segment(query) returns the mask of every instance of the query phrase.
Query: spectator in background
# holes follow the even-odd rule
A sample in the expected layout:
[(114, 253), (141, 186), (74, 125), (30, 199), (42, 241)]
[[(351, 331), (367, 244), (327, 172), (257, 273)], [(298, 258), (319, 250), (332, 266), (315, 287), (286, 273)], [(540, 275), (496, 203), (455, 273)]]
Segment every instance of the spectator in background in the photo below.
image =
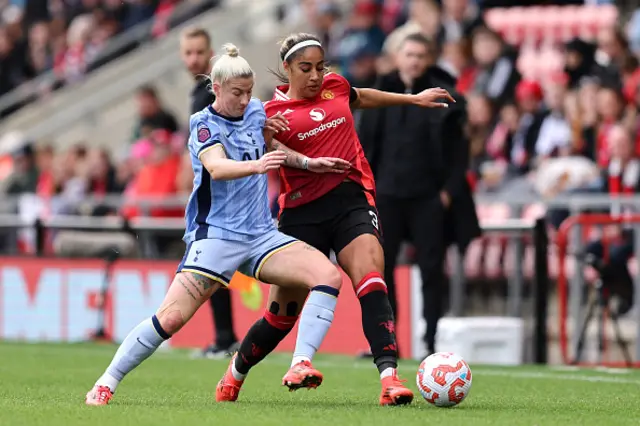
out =
[(399, 46), (407, 36), (415, 33), (419, 33), (431, 40), (437, 45), (441, 43), (444, 37), (443, 31), (441, 25), (441, 14), (440, 9), (436, 3), (432, 0), (409, 0), (409, 14), (408, 21), (403, 25), (397, 28), (389, 34), (384, 43), (383, 49), (393, 62), (395, 53), (399, 50)]
[(39, 173), (37, 188), (37, 194), (42, 197), (49, 197), (55, 194), (55, 189), (54, 164), (55, 155), (53, 147), (50, 145), (45, 145), (37, 150), (36, 158), (36, 162)]
[(509, 156), (512, 175), (521, 175), (527, 172), (531, 168), (530, 160), (535, 157), (535, 146), (545, 115), (542, 104), (543, 98), (543, 89), (537, 81), (529, 80), (521, 80), (516, 87), (516, 99), (519, 116), (518, 126), (513, 138), (513, 145)]
[(475, 28), (484, 24), (475, 2), (468, 0), (442, 0), (442, 16), (443, 38), (443, 42), (458, 42), (464, 39), (469, 39)]
[(341, 21), (341, 10), (333, 0), (321, 1), (317, 6), (316, 17), (314, 21), (315, 27), (315, 33), (319, 38), (324, 48), (327, 61), (331, 63), (337, 60), (338, 56), (338, 46), (344, 31), (343, 25)]
[(381, 51), (385, 36), (381, 29), (377, 23), (379, 8), (372, 0), (356, 3), (349, 18), (347, 27), (337, 49), (338, 62), (343, 75), (351, 82), (353, 77), (349, 72), (353, 59), (354, 54), (359, 51), (365, 50), (369, 52), (373, 52), (377, 55)]
[(468, 120), (465, 126), (465, 132), (470, 144), (470, 148), (471, 168), (476, 171), (476, 176), (481, 179), (485, 178), (481, 169), (481, 165), (485, 159), (485, 145), (487, 140), (490, 135), (494, 125), (494, 105), (486, 96), (472, 92), (467, 98), (467, 110)]
[(36, 163), (35, 153), (32, 145), (28, 144), (16, 150), (13, 154), (13, 171), (8, 180), (5, 190), (6, 194), (15, 195), (29, 193), (35, 194), (37, 190), (39, 174)]
[(578, 38), (575, 38), (565, 44), (564, 59), (565, 65), (564, 70), (568, 77), (568, 88), (571, 90), (577, 89), (584, 78), (592, 77), (598, 72), (596, 67), (595, 56), (595, 46)]
[(109, 194), (122, 193), (124, 189), (122, 182), (118, 181), (115, 168), (112, 164), (109, 154), (105, 149), (94, 149), (89, 152), (87, 160), (88, 164), (88, 189), (91, 194), (95, 196), (103, 196)]
[(621, 92), (615, 88), (605, 86), (598, 89), (596, 100), (596, 109), (598, 116), (598, 123), (595, 128), (589, 134), (595, 136), (595, 140), (587, 140), (588, 151), (590, 155), (601, 167), (605, 167), (609, 161), (609, 132), (622, 117), (624, 104)]
[(123, 26), (125, 29), (129, 29), (143, 22), (150, 20), (154, 15), (158, 2), (157, 0), (131, 0), (126, 20), (124, 22)]
[[(455, 242), (463, 254), (469, 242), (480, 234), (471, 192), (466, 179), (469, 147), (463, 132), (466, 115), (464, 99), (458, 95), (456, 104), (441, 110), (427, 110), (411, 106), (401, 106), (365, 111), (360, 129), (362, 143), (376, 179), (377, 193), (376, 202), (382, 227), (385, 233), (383, 244), (385, 259), (385, 277), (392, 309), (396, 311), (394, 271), (401, 243), (406, 239), (412, 240), (417, 250), (417, 262), (421, 269), (424, 299), (424, 316), (427, 323), (425, 342), (429, 353), (434, 353), (436, 328), (443, 309), (443, 272), (446, 247)], [(403, 41), (396, 57), (398, 71), (381, 77), (376, 89), (397, 93), (417, 93), (430, 87), (442, 87), (451, 91), (456, 79), (435, 65), (434, 48), (426, 37), (420, 34), (412, 34)]]
[(473, 56), (477, 65), (476, 74), (474, 84), (474, 90), (488, 97), (498, 107), (513, 100), (515, 87), (520, 79), (520, 75), (515, 66), (516, 54), (507, 47), (497, 33), (485, 27), (478, 27), (473, 34)]
[(67, 48), (63, 53), (61, 52), (56, 60), (55, 69), (58, 77), (66, 83), (73, 83), (79, 81), (84, 77), (88, 64), (91, 60), (95, 52), (90, 43), (91, 33), (96, 25), (93, 16), (89, 14), (84, 14), (75, 18), (70, 25), (67, 35)]
[(24, 79), (24, 68), (15, 43), (10, 36), (5, 28), (0, 27), (0, 95), (7, 93), (11, 90), (19, 85)]
[(625, 60), (630, 54), (629, 45), (622, 31), (616, 28), (605, 28), (598, 33), (597, 40), (597, 49), (595, 55), (595, 60), (599, 67), (598, 78), (599, 76), (601, 84), (611, 86), (619, 85), (621, 80)]
[(536, 143), (534, 153), (535, 157), (533, 158), (534, 164), (538, 164), (544, 159), (559, 155), (565, 155), (569, 153), (572, 145), (572, 134), (571, 127), (565, 115), (565, 109), (564, 98), (566, 94), (566, 88), (567, 80), (564, 75), (558, 75), (556, 79), (549, 83), (545, 91), (545, 103), (548, 109), (547, 113), (542, 122)]
[(154, 12), (153, 23), (151, 31), (152, 37), (157, 38), (165, 35), (170, 30), (170, 21), (179, 0), (160, 0), (158, 5)]
[(138, 90), (137, 98), (138, 106), (139, 122), (134, 132), (134, 138), (137, 139), (149, 137), (152, 131), (158, 129), (165, 130), (173, 133), (178, 130), (178, 125), (174, 116), (163, 108), (157, 94), (156, 90), (150, 86), (144, 86)]
[[(610, 129), (609, 140), (609, 163), (603, 174), (603, 189), (614, 197), (611, 208), (612, 216), (617, 217), (630, 211), (631, 206), (625, 204), (624, 199), (625, 195), (629, 196), (640, 192), (640, 164), (633, 139), (627, 129), (620, 125), (615, 125)], [(602, 240), (596, 240), (588, 245), (586, 252), (591, 254), (604, 261), (606, 266), (602, 277), (607, 286), (614, 295), (618, 295), (620, 299), (617, 313), (623, 314), (629, 310), (633, 303), (633, 281), (626, 263), (633, 254), (634, 246), (632, 229), (622, 228), (615, 226), (604, 229), (607, 240), (614, 241), (608, 245), (608, 257), (605, 257), (605, 250)]]
[(211, 38), (207, 31), (201, 28), (197, 27), (187, 29), (182, 33), (180, 41), (180, 50), (181, 58), (185, 66), (194, 79), (195, 84), (190, 94), (191, 104), (190, 110), (191, 114), (198, 112), (212, 104), (215, 100), (215, 96), (210, 88), (210, 81), (208, 77), (211, 67), (211, 60), (214, 54), (211, 44)]
[[(165, 130), (154, 130), (150, 137), (153, 147), (148, 162), (142, 166), (138, 174), (132, 182), (126, 197), (133, 200), (137, 198), (166, 198), (177, 194), (177, 182), (181, 161), (181, 156), (171, 151), (171, 135)], [(149, 215), (153, 217), (183, 217), (185, 208), (174, 208), (158, 207), (149, 209)], [(123, 209), (123, 215), (129, 218), (139, 216), (143, 214), (136, 208), (128, 206)]]
[(49, 43), (50, 34), (48, 22), (44, 21), (36, 22), (29, 30), (28, 51), (26, 61), (27, 61), (28, 73), (29, 78), (33, 78), (49, 70), (53, 67), (53, 57), (51, 47)]

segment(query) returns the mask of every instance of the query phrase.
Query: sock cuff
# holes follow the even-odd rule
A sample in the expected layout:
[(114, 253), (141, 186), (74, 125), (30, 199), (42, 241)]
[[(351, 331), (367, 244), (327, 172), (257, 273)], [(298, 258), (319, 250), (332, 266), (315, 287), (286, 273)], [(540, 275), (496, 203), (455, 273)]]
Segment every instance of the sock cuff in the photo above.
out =
[(387, 287), (383, 277), (379, 272), (371, 272), (364, 276), (358, 284), (355, 289), (357, 298), (360, 298), (372, 292), (377, 291), (381, 291), (387, 294)]
[(335, 288), (325, 285), (317, 285), (311, 289), (312, 293), (314, 291), (322, 293), (324, 293), (331, 296), (338, 297), (339, 293), (339, 290)]
[(268, 311), (265, 311), (264, 318), (266, 322), (275, 328), (282, 330), (289, 330), (293, 328), (299, 316), (282, 316), (276, 315)]
[(165, 340), (167, 340), (171, 337), (162, 327), (156, 315), (153, 315), (151, 319), (153, 325), (155, 329), (159, 336)]

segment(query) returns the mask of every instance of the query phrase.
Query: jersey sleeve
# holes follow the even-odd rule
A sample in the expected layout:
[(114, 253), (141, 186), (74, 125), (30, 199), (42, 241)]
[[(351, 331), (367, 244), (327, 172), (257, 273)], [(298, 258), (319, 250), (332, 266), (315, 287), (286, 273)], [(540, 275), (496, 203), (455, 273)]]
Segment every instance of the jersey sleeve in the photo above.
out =
[(250, 101), (253, 103), (254, 115), (253, 119), (255, 120), (260, 128), (264, 127), (267, 117), (265, 108), (265, 104), (260, 99), (254, 98)]
[(350, 104), (354, 102), (358, 99), (358, 94), (355, 88), (353, 88), (347, 79), (341, 75), (336, 73), (331, 72), (327, 76), (334, 82), (335, 86), (348, 95), (349, 101)]
[(202, 120), (201, 117), (193, 116), (191, 120), (190, 127), (189, 148), (192, 154), (199, 158), (207, 151), (218, 145), (222, 145), (219, 126), (213, 122)]

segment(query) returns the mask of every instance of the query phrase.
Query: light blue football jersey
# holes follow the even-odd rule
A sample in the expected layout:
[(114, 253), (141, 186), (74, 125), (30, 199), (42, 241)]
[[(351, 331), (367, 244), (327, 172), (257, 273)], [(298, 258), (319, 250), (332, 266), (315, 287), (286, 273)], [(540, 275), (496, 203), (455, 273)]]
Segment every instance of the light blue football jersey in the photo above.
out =
[(266, 118), (262, 102), (254, 98), (250, 102), (242, 118), (223, 117), (210, 106), (192, 115), (190, 119), (190, 133), (188, 145), (194, 176), (193, 190), (185, 211), (186, 229), (183, 239), (187, 243), (208, 238), (214, 238), (238, 241), (250, 241), (275, 228), (269, 207), (266, 175), (254, 175), (238, 179), (225, 181), (213, 180), (199, 158), (203, 152), (219, 144), (224, 148), (227, 158), (237, 161), (257, 160), (266, 153), (266, 145), (262, 132)]

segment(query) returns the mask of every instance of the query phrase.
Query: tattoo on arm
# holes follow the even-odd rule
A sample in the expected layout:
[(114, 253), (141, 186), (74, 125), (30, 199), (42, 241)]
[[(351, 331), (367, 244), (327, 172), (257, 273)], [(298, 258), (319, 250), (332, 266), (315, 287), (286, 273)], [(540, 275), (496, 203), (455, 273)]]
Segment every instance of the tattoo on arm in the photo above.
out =
[(272, 151), (278, 150), (283, 151), (287, 156), (284, 165), (289, 167), (296, 168), (304, 168), (303, 164), (305, 156), (289, 148), (280, 142), (274, 139), (271, 144), (270, 147)]
[(305, 243), (303, 246), (303, 249), (310, 251), (316, 251), (316, 249), (308, 244)]

